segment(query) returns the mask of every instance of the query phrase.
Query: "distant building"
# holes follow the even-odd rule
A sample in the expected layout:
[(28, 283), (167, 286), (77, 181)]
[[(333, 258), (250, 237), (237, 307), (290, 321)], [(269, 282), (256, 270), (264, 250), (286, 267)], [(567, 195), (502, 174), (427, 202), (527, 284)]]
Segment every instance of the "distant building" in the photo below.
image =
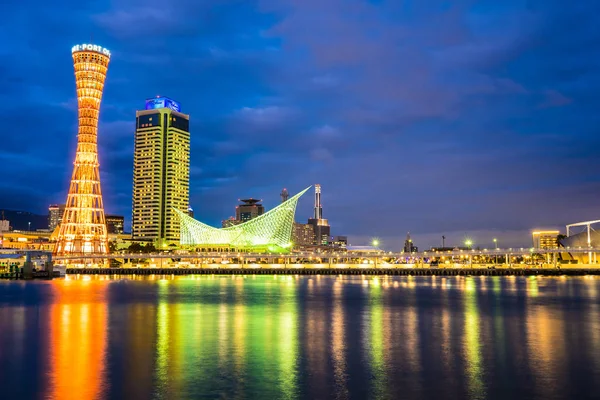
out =
[(241, 222), (236, 220), (234, 217), (231, 217), (225, 220), (222, 220), (222, 228), (225, 228), (240, 224)]
[(4, 232), (8, 232), (10, 228), (10, 224), (8, 220), (0, 220), (0, 233)]
[(350, 253), (366, 254), (367, 253), (373, 254), (377, 253), (381, 253), (385, 252), (383, 250), (373, 246), (348, 246), (347, 250), (349, 254)]
[(62, 221), (63, 216), (65, 211), (65, 204), (54, 204), (49, 206), (48, 211), (48, 229), (52, 232)]
[(236, 220), (242, 223), (248, 221), (261, 215), (264, 213), (264, 206), (258, 203), (262, 200), (250, 198), (248, 199), (239, 199), (242, 203), (236, 207)]
[(229, 217), (228, 219), (222, 220), (222, 228), (225, 228), (241, 224), (259, 216), (264, 214), (264, 206), (259, 203), (263, 200), (250, 198), (248, 199), (238, 199), (242, 204), (237, 205), (235, 209), (236, 213), (235, 217)]
[(328, 245), (330, 238), (330, 227), (326, 219), (316, 219), (310, 218), (312, 219), (308, 219), (308, 224), (312, 225), (314, 230), (314, 234), (313, 245)]
[(6, 232), (8, 232), (10, 228), (10, 225), (8, 220), (3, 219), (1, 220), (0, 221), (0, 248), (5, 247), (4, 244), (4, 237), (3, 233)]
[(308, 219), (308, 224), (313, 225), (314, 229), (314, 236), (313, 245), (328, 245), (330, 238), (330, 227), (327, 219), (322, 219), (323, 216), (321, 200), (321, 188), (320, 184), (315, 184), (315, 200), (314, 213), (313, 218)]
[(180, 103), (165, 97), (159, 97), (146, 100), (145, 110), (136, 111), (136, 127), (134, 139), (134, 158), (132, 212), (132, 240), (153, 242), (160, 246), (172, 243), (178, 244), (180, 240), (180, 220), (175, 211), (187, 211), (189, 204), (190, 131), (189, 126), (189, 116), (180, 112)]
[(443, 252), (458, 251), (462, 250), (465, 251), (472, 250), (468, 247), (457, 246), (453, 247), (431, 247), (429, 251), (434, 252)]
[(335, 236), (334, 238), (333, 236), (332, 243), (333, 247), (342, 248), (347, 248), (348, 244), (348, 241), (347, 236)]
[(558, 240), (559, 230), (550, 230), (548, 231), (536, 231), (532, 232), (533, 247), (536, 249), (554, 249), (558, 248)]
[(124, 230), (124, 216), (108, 215), (105, 216), (106, 221), (107, 229), (108, 234), (122, 234)]
[(194, 218), (194, 212), (191, 206), (188, 206), (187, 213), (187, 215), (191, 217), (192, 218)]
[(407, 236), (404, 245), (404, 249), (403, 247), (404, 252), (409, 253), (418, 252), (418, 247), (414, 246), (414, 245), (410, 236), (410, 233), (407, 233)]
[(314, 244), (314, 226), (310, 224), (306, 224), (298, 223), (294, 222), (293, 227), (292, 237), (292, 241), (295, 246), (309, 246)]

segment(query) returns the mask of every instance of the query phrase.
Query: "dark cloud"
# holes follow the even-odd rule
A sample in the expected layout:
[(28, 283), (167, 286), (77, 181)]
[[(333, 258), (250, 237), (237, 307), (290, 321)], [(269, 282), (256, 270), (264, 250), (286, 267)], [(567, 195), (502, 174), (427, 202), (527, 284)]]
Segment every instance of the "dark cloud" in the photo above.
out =
[[(594, 18), (600, 8), (595, 2), (576, 2), (566, 7), (558, 0), (503, 1), (435, 0), (426, 2), (314, 0), (240, 0), (159, 2), (155, 0), (125, 0), (87, 3), (70, 1), (12, 6), (5, 14), (4, 25), (11, 34), (0, 39), (0, 98), (3, 102), (0, 118), (10, 122), (0, 140), (0, 164), (7, 171), (0, 185), (0, 207), (43, 212), (48, 204), (65, 198), (76, 143), (76, 105), (70, 47), (91, 39), (113, 51), (102, 107), (99, 143), (105, 205), (109, 212), (130, 215), (134, 111), (142, 107), (145, 98), (160, 94), (176, 98), (191, 117), (191, 204), (199, 218), (215, 225), (232, 213), (236, 199), (245, 196), (262, 197), (267, 208), (277, 204), (282, 186), (293, 192), (319, 182), (323, 187), (324, 211), (336, 234), (348, 234), (356, 245), (378, 235), (389, 248), (398, 248), (409, 230), (419, 246), (437, 244), (442, 233), (457, 244), (467, 235), (483, 243), (495, 236), (511, 246), (528, 240), (527, 231), (535, 227), (557, 227), (576, 220), (597, 219), (596, 199), (600, 193), (597, 150), (599, 144), (600, 30)], [(298, 220), (310, 216), (312, 200), (307, 196), (298, 207)]]

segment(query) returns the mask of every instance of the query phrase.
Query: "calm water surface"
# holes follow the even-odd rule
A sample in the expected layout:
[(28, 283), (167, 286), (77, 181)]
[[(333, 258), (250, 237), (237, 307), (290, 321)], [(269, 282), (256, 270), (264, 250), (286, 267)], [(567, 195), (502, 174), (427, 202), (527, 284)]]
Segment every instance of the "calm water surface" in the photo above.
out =
[(235, 277), (202, 276), (109, 278), (88, 276), (43, 282), (0, 282), (0, 399), (90, 399), (95, 398), (160, 399), (284, 399), (291, 398), (324, 399), (600, 399), (600, 278), (400, 277), (390, 278), (261, 276)]

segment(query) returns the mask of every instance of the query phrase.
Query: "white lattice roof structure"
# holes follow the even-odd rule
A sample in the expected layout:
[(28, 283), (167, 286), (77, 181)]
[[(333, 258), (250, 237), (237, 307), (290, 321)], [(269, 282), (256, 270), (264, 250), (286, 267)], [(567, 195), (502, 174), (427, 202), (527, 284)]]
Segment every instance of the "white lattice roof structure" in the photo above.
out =
[(292, 247), (291, 237), (297, 203), (299, 199), (310, 187), (309, 187), (267, 212), (244, 223), (225, 228), (215, 228), (189, 217), (186, 213), (176, 210), (181, 222), (180, 227), (181, 231), (180, 244), (184, 246), (229, 246), (235, 248), (262, 248), (274, 251), (284, 251)]

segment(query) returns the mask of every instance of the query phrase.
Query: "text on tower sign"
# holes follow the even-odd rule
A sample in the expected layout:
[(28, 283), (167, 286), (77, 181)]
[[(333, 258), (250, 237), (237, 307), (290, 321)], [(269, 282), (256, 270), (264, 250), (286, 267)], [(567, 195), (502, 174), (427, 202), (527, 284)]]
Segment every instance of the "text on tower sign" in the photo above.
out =
[(80, 51), (94, 51), (109, 56), (111, 55), (109, 50), (101, 46), (89, 44), (82, 44), (80, 45), (76, 45), (72, 47), (72, 53)]

